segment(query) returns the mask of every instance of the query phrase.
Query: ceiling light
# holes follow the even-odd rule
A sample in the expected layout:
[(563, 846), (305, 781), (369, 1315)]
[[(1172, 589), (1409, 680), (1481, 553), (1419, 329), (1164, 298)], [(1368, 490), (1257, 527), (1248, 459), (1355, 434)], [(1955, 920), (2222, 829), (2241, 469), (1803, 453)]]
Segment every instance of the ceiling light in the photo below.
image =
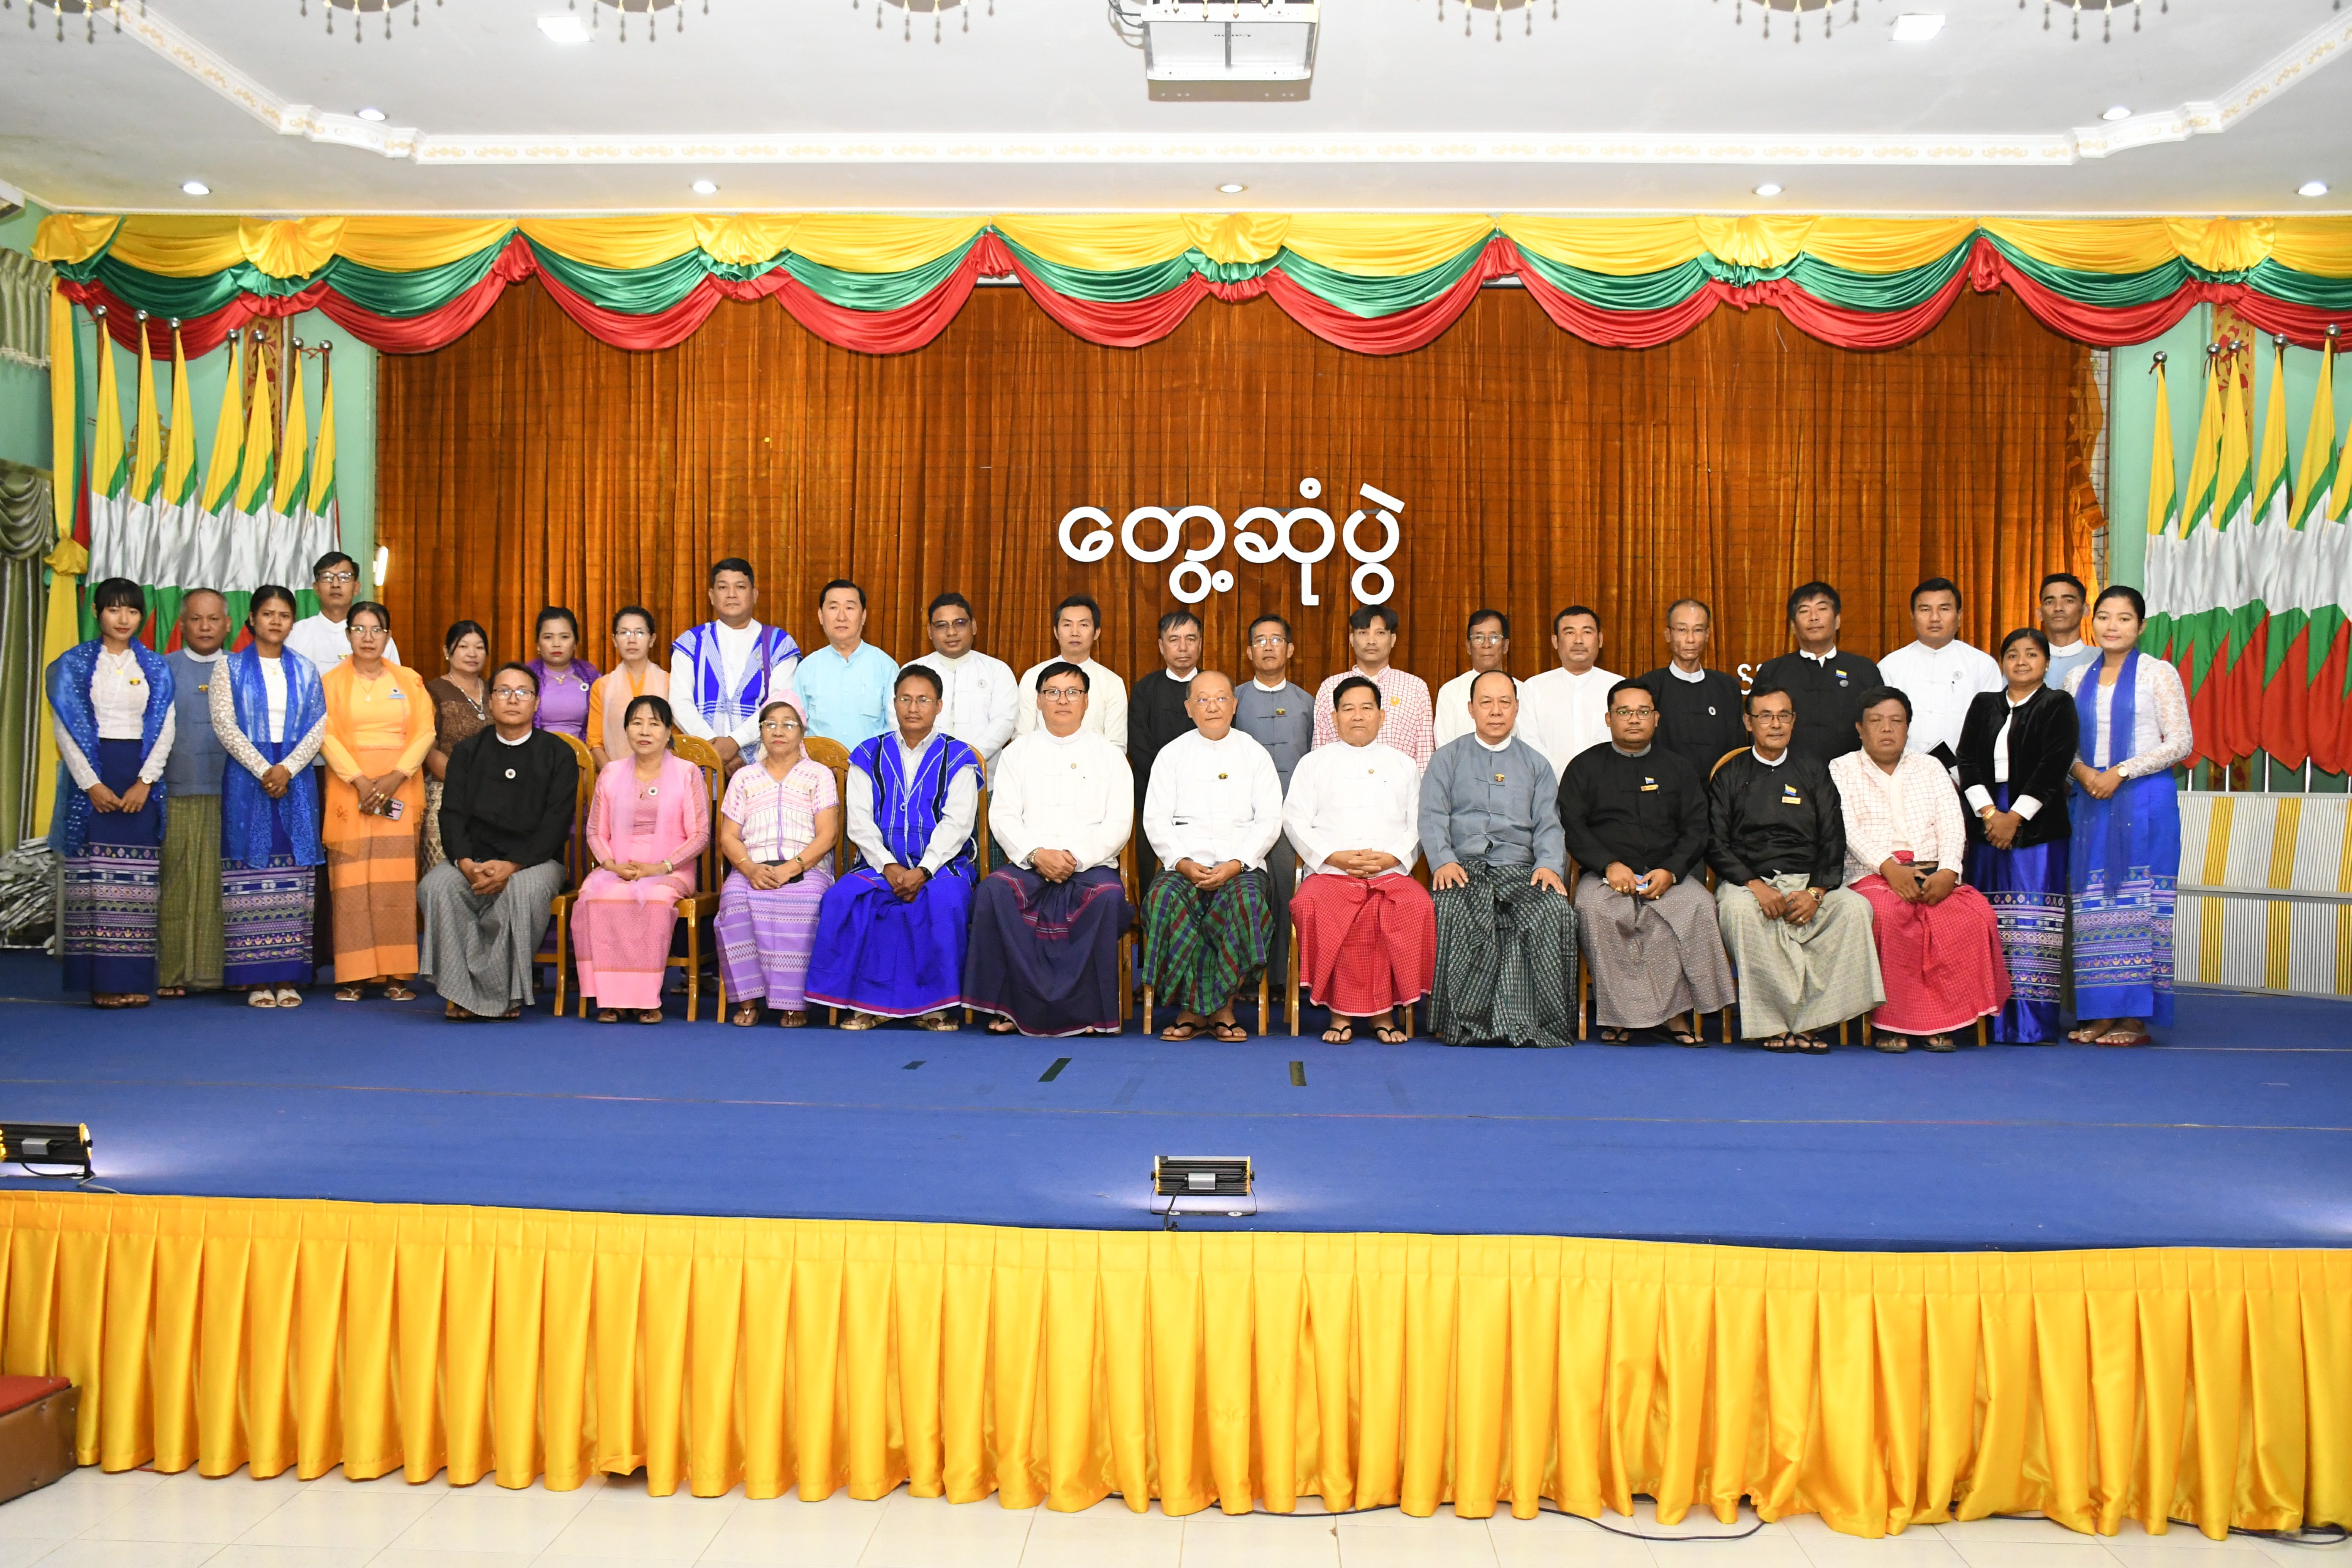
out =
[(200, 197), (211, 195), (211, 187), (201, 180), (191, 179), (183, 183), (181, 189), (187, 195)]
[(2330, 188), (2324, 181), (2313, 180), (2304, 183), (2298, 189), (2297, 195), (2306, 197), (2316, 197), (2326, 195)]
[(1942, 14), (1924, 13), (1908, 13), (1897, 16), (1893, 24), (1892, 37), (1895, 42), (1915, 43), (1929, 41), (1937, 37), (1942, 29), (1946, 19)]
[(387, 119), (384, 111), (373, 107), (362, 107), (356, 111), (358, 118), (370, 122), (382, 122)]
[(549, 40), (561, 44), (583, 44), (591, 41), (588, 23), (575, 15), (557, 16), (543, 16), (537, 18), (537, 26)]
[(697, 195), (706, 196), (716, 195), (719, 188), (714, 181), (705, 178), (693, 181), (691, 190)]
[(1229, 195), (1235, 195), (1243, 193), (1247, 188), (1245, 184), (1234, 182), (1227, 182), (1220, 184), (1217, 188), (1221, 194)]
[(1781, 194), (1782, 186), (1777, 183), (1768, 181), (1755, 187), (1755, 195), (1763, 197), (1774, 197)]

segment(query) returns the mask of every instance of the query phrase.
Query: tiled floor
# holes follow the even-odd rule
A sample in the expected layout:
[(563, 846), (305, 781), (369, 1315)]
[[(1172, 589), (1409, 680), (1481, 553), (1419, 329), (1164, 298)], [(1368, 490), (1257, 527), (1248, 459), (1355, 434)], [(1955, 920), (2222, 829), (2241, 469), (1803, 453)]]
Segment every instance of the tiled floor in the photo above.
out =
[[(1738, 1542), (1636, 1542), (1573, 1519), (1415, 1520), (1391, 1510), (1349, 1518), (1132, 1514), (1116, 1498), (1079, 1515), (943, 1503), (898, 1493), (877, 1502), (647, 1497), (641, 1479), (601, 1479), (568, 1494), (384, 1479), (352, 1484), (335, 1473), (314, 1482), (83, 1472), (0, 1508), (0, 1568), (684, 1568), (688, 1564), (824, 1568), (2352, 1568), (2352, 1552), (2237, 1538), (2217, 1544), (2184, 1528), (2154, 1539), (2130, 1525), (2114, 1541), (2095, 1541), (2039, 1520), (2000, 1520), (1916, 1529), (1894, 1541), (1870, 1542), (1838, 1536), (1810, 1517), (1773, 1524)], [(1723, 1528), (1697, 1514), (1666, 1531), (1642, 1502), (1636, 1519), (1610, 1523), (1658, 1534), (1705, 1536)]]

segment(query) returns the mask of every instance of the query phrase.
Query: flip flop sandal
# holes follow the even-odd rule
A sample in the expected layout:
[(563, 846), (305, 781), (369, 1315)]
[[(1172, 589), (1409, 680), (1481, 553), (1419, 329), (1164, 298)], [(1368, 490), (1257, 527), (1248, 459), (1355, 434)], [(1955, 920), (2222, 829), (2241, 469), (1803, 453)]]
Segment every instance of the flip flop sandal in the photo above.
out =
[(986, 1027), (987, 1033), (997, 1036), (1007, 1036), (1018, 1033), (1018, 1024), (1008, 1018), (998, 1017), (991, 1019)]
[(1322, 1043), (1342, 1044), (1353, 1042), (1353, 1026), (1349, 1024), (1339, 1024), (1328, 1027), (1322, 1037)]
[(2152, 1044), (2152, 1037), (2145, 1031), (2127, 1034), (2119, 1030), (2109, 1030), (2097, 1037), (2095, 1043), (2101, 1047), (2126, 1048)]
[(736, 1026), (752, 1026), (759, 1022), (760, 1010), (757, 1005), (746, 1005), (736, 1009), (730, 1016), (730, 1022)]
[(852, 1016), (838, 1026), (843, 1029), (849, 1031), (865, 1031), (876, 1028), (882, 1021), (877, 1015), (861, 1012), (853, 1012)]
[(1601, 1043), (1612, 1045), (1627, 1046), (1634, 1043), (1633, 1030), (1605, 1027), (1601, 1030)]
[(445, 1018), (451, 1021), (473, 1021), (477, 1016), (452, 1001), (445, 1003)]
[(1758, 1042), (1763, 1050), (1778, 1054), (1785, 1054), (1801, 1049), (1800, 1037), (1782, 1035), (1764, 1038)]
[(1210, 1031), (1214, 1039), (1222, 1043), (1244, 1043), (1249, 1038), (1247, 1030), (1236, 1023), (1213, 1023)]
[(398, 981), (386, 982), (383, 993), (384, 999), (388, 1001), (400, 1002), (415, 1000), (416, 994), (404, 984)]
[(917, 1021), (918, 1026), (929, 1032), (956, 1032), (961, 1026), (956, 1020), (943, 1012), (934, 1012), (921, 1016)]
[(503, 1020), (512, 1021), (519, 1018), (521, 1014), (521, 1008), (520, 1005), (509, 1006), (499, 1016)]
[(1386, 1045), (1401, 1045), (1409, 1043), (1411, 1037), (1408, 1031), (1395, 1026), (1376, 1026), (1374, 1033), (1377, 1042)]
[(1806, 1035), (1793, 1037), (1798, 1041), (1791, 1048), (1801, 1054), (1823, 1055), (1830, 1053), (1831, 1046), (1827, 1039), (1817, 1036)]
[(663, 1020), (663, 1013), (657, 1008), (642, 1010), (638, 1013), (636, 1020), (640, 1025), (652, 1026), (660, 1024)]
[(1925, 1048), (1930, 1052), (1941, 1054), (1955, 1052), (1957, 1047), (1951, 1036), (1931, 1036), (1925, 1043)]
[(365, 994), (362, 985), (352, 984), (350, 985), (338, 985), (333, 994), (335, 1001), (353, 1003), (362, 1001)]
[(188, 994), (185, 988), (172, 987), (168, 988), (159, 988), (155, 994), (158, 999), (181, 999), (185, 997)]
[(785, 1028), (796, 1028), (807, 1026), (808, 1022), (808, 1013), (804, 1010), (790, 1010), (781, 1014), (778, 1019), (779, 1026)]
[(1874, 1042), (1875, 1050), (1888, 1054), (1906, 1054), (1910, 1049), (1910, 1042), (1907, 1037), (1881, 1033)]
[(1703, 1037), (1683, 1030), (1676, 1030), (1670, 1034), (1671, 1042), (1679, 1047), (1696, 1048), (1705, 1048), (1707, 1043)]
[(617, 1024), (620, 1020), (619, 1011), (613, 1009), (600, 1009), (594, 1016), (594, 1021), (600, 1024)]
[(299, 992), (289, 986), (280, 985), (277, 990), (277, 1005), (281, 1008), (299, 1007), (304, 1000)]
[(1181, 1043), (1191, 1041), (1210, 1031), (1202, 1026), (1190, 1021), (1181, 1021), (1171, 1025), (1160, 1033), (1160, 1038), (1166, 1043)]

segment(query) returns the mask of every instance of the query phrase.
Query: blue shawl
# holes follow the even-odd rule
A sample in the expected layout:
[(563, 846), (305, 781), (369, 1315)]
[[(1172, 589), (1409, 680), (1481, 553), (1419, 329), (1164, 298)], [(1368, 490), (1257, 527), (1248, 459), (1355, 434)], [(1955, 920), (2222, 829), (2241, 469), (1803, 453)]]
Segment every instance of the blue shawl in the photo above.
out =
[[(874, 813), (877, 830), (898, 863), (911, 868), (919, 862), (942, 816), (950, 786), (961, 769), (982, 770), (978, 755), (967, 743), (936, 731), (937, 745), (929, 745), (917, 756), (913, 775), (908, 776), (898, 731), (894, 729), (860, 743), (851, 753), (851, 764), (866, 773), (875, 784)], [(976, 845), (968, 839), (949, 866), (964, 865), (976, 856)]]
[[(90, 689), (101, 641), (90, 640), (68, 648), (51, 663), (47, 673), (47, 697), (53, 714), (94, 769), (98, 764), (100, 740)], [(89, 823), (94, 810), (89, 795), (75, 784), (61, 760), (48, 844), (59, 855), (77, 856), (86, 848)], [(164, 715), (173, 710), (174, 679), (165, 659), (134, 640), (131, 645), (150, 690), (142, 725), (142, 767), (158, 742)], [(165, 784), (159, 778), (151, 788), (150, 800), (163, 801)]]
[[(2084, 668), (2075, 698), (2078, 719), (2078, 758), (2095, 771), (2110, 767), (2131, 756), (2136, 725), (2137, 668), (2141, 655), (2136, 647), (2127, 652), (2111, 690), (2106, 762), (2098, 759), (2097, 697), (2104, 663), (2104, 655)], [(2102, 847), (2107, 897), (2118, 898), (2129, 868), (2132, 809), (2130, 799), (2134, 780), (2126, 780), (2108, 802), (2085, 801), (2087, 805), (2105, 808), (2105, 842)]]
[[(247, 866), (267, 865), (273, 854), (273, 828), (282, 828), (294, 865), (317, 867), (324, 858), (320, 838), (320, 801), (312, 768), (297, 770), (284, 797), (272, 801), (249, 770), (233, 761), (225, 772), (222, 797), (221, 851), (224, 858)], [(221, 667), (229, 681), (236, 724), (249, 741), (269, 755), (268, 699), (258, 653), (250, 646), (224, 658)], [(284, 648), (279, 661), (288, 685), (283, 745), (290, 751), (325, 715), (322, 684), (315, 666), (293, 649)]]

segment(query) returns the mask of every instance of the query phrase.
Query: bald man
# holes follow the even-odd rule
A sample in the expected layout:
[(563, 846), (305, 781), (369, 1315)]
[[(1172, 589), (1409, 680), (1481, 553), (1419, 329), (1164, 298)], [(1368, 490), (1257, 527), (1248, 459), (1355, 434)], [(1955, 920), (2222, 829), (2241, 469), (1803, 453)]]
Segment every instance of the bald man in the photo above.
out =
[(179, 647), (165, 657), (174, 679), (175, 740), (165, 767), (165, 825), (161, 872), (157, 995), (166, 999), (221, 988), (223, 978), (222, 876), (220, 859), (220, 805), (226, 755), (211, 722), (210, 685), (219, 672), (231, 622), (224, 597), (214, 590), (198, 588), (185, 595), (179, 620)]

